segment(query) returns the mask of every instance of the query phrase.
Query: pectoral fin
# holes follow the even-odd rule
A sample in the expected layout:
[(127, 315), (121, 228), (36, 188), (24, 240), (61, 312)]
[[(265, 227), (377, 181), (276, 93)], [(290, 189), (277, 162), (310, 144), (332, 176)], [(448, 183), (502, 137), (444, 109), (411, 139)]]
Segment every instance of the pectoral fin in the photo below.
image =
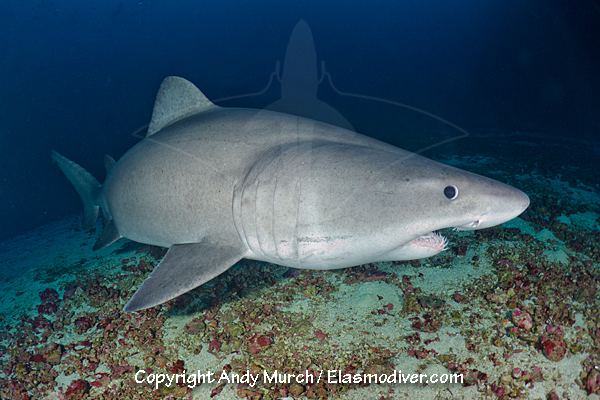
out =
[(224, 272), (242, 258), (243, 258), (247, 250), (241, 246), (223, 245), (212, 243), (206, 239), (199, 243), (173, 245), (159, 264), (136, 292), (123, 309), (128, 312), (136, 311), (152, 307), (161, 304), (201, 285)]

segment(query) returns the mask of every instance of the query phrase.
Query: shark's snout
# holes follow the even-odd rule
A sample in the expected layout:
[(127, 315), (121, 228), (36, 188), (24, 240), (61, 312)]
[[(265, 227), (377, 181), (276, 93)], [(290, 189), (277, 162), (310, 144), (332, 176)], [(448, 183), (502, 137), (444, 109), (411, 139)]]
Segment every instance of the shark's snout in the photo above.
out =
[(512, 212), (507, 221), (518, 216), (522, 214), (530, 205), (530, 200), (527, 194), (517, 189), (513, 189), (516, 193), (512, 202), (513, 203), (512, 208)]
[(506, 187), (500, 195), (493, 196), (488, 200), (490, 205), (487, 212), (483, 213), (478, 219), (469, 224), (459, 228), (466, 229), (482, 229), (498, 225), (508, 221), (522, 214), (528, 207), (530, 203), (529, 197), (522, 191), (518, 189), (510, 187)]
[(518, 193), (516, 201), (516, 208), (517, 212), (515, 216), (515, 217), (519, 215), (525, 211), (528, 208), (530, 204), (530, 200), (527, 194), (517, 189), (515, 189)]
[(510, 192), (507, 196), (502, 199), (502, 204), (498, 204), (502, 211), (498, 217), (500, 221), (497, 223), (502, 223), (514, 218), (518, 216), (524, 212), (528, 207), (530, 203), (529, 197), (522, 191), (518, 189), (510, 187)]

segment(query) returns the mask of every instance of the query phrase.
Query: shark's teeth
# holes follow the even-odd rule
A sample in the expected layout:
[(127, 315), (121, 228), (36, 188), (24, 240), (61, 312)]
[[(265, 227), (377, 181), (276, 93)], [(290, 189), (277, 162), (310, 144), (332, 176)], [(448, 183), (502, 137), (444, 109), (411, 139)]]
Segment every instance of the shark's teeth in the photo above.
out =
[(472, 230), (478, 228), (481, 222), (482, 221), (478, 219), (467, 224), (460, 226), (451, 228), (454, 230), (452, 231), (459, 231)]

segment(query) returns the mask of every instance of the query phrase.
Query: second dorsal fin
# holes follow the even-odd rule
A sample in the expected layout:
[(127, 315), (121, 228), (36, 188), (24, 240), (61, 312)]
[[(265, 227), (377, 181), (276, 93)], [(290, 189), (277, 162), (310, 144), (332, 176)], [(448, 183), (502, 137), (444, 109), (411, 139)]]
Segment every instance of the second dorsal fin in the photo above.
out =
[(180, 77), (171, 76), (164, 79), (159, 89), (154, 106), (152, 117), (146, 136), (150, 136), (167, 126), (188, 116), (216, 107), (194, 84)]
[(106, 154), (104, 157), (104, 162), (105, 170), (107, 174), (111, 171), (116, 163), (115, 159), (110, 156), (111, 155)]

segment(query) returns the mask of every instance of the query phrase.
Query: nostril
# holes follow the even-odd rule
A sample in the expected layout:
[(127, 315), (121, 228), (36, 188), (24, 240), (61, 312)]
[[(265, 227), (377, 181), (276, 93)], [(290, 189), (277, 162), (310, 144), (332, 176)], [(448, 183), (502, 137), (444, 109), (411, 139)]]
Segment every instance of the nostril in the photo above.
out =
[(474, 228), (473, 229), (477, 228), (480, 224), (480, 219), (479, 219), (477, 220), (476, 220), (470, 223), (470, 228)]

